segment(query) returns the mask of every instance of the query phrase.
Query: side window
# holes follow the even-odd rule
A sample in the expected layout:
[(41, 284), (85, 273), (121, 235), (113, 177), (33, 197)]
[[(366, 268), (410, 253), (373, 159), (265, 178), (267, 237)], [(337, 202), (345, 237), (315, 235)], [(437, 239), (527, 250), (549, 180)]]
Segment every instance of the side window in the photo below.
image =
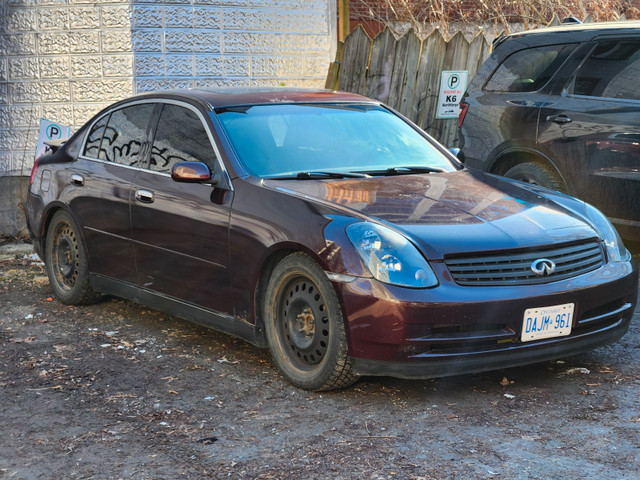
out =
[(169, 104), (165, 104), (161, 113), (152, 148), (150, 163), (150, 170), (169, 173), (176, 163), (184, 161), (199, 161), (205, 163), (213, 170), (215, 166), (215, 154), (204, 126), (198, 115), (188, 108)]
[(515, 52), (505, 59), (486, 84), (484, 89), (488, 91), (501, 92), (529, 92), (539, 90), (548, 82), (575, 47), (575, 43), (566, 45), (554, 45), (527, 49)]
[(142, 144), (145, 138), (146, 131), (154, 106), (154, 104), (145, 104), (135, 105), (114, 111), (111, 115), (103, 135), (98, 157), (99, 159), (129, 166), (139, 166), (142, 161), (141, 154)]
[(577, 73), (574, 85), (573, 93), (579, 95), (636, 100), (640, 100), (640, 39), (636, 40), (614, 40), (604, 41), (598, 44), (589, 57)]
[(109, 115), (106, 115), (97, 121), (91, 129), (89, 133), (87, 138), (83, 155), (92, 158), (99, 158), (99, 154), (100, 146), (108, 119), (109, 119)]

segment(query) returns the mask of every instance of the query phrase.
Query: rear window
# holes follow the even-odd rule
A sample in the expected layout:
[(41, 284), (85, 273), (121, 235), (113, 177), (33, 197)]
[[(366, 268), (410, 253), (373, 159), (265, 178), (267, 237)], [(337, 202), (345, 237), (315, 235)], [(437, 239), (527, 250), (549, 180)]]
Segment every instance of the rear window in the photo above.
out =
[(640, 39), (634, 40), (612, 40), (600, 42), (577, 73), (572, 93), (578, 95), (635, 100), (640, 100)]
[(145, 132), (154, 107), (151, 103), (124, 107), (103, 117), (95, 123), (88, 134), (83, 155), (87, 157), (129, 166), (138, 166), (141, 160), (141, 149), (145, 136)]
[(527, 49), (518, 51), (507, 57), (494, 73), (485, 86), (485, 90), (497, 92), (529, 92), (538, 90), (544, 86), (552, 77), (566, 58), (575, 48), (576, 44), (567, 44), (563, 45), (554, 45)]

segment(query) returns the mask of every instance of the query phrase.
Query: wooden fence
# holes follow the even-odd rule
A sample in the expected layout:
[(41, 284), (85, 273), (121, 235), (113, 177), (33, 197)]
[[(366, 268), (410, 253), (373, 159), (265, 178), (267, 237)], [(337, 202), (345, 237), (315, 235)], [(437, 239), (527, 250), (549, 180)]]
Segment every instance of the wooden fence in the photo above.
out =
[(344, 43), (339, 46), (335, 63), (331, 66), (327, 79), (327, 87), (362, 94), (381, 101), (405, 115), (445, 145), (452, 147), (457, 144), (457, 119), (436, 119), (437, 105), (442, 70), (467, 70), (469, 83), (490, 51), (490, 43), (480, 34), (469, 43), (460, 31), (447, 42), (438, 30), (421, 40), (412, 30), (398, 39), (387, 28), (373, 40), (359, 27), (348, 35)]

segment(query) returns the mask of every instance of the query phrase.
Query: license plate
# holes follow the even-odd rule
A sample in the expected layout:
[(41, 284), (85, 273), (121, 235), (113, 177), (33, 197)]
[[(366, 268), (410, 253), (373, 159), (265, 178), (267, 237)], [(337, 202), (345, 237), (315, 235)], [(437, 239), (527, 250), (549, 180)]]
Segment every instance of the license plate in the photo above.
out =
[(534, 308), (525, 310), (523, 321), (521, 339), (522, 342), (556, 337), (565, 336), (570, 334), (573, 320), (574, 306), (573, 302), (568, 304)]

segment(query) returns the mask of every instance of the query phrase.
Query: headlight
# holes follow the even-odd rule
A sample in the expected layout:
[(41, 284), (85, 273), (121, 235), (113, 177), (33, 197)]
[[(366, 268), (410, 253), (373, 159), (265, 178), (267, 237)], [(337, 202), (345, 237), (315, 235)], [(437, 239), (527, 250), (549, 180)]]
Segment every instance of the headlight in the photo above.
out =
[(428, 263), (414, 245), (405, 237), (384, 226), (368, 222), (351, 224), (346, 230), (348, 237), (373, 277), (382, 282), (405, 287), (424, 288), (435, 286), (438, 282), (436, 277)]
[(607, 218), (596, 208), (586, 203), (587, 218), (591, 221), (592, 225), (598, 232), (602, 238), (610, 261), (618, 262), (622, 262), (630, 260), (631, 256), (629, 252), (624, 245), (618, 233), (615, 228)]

